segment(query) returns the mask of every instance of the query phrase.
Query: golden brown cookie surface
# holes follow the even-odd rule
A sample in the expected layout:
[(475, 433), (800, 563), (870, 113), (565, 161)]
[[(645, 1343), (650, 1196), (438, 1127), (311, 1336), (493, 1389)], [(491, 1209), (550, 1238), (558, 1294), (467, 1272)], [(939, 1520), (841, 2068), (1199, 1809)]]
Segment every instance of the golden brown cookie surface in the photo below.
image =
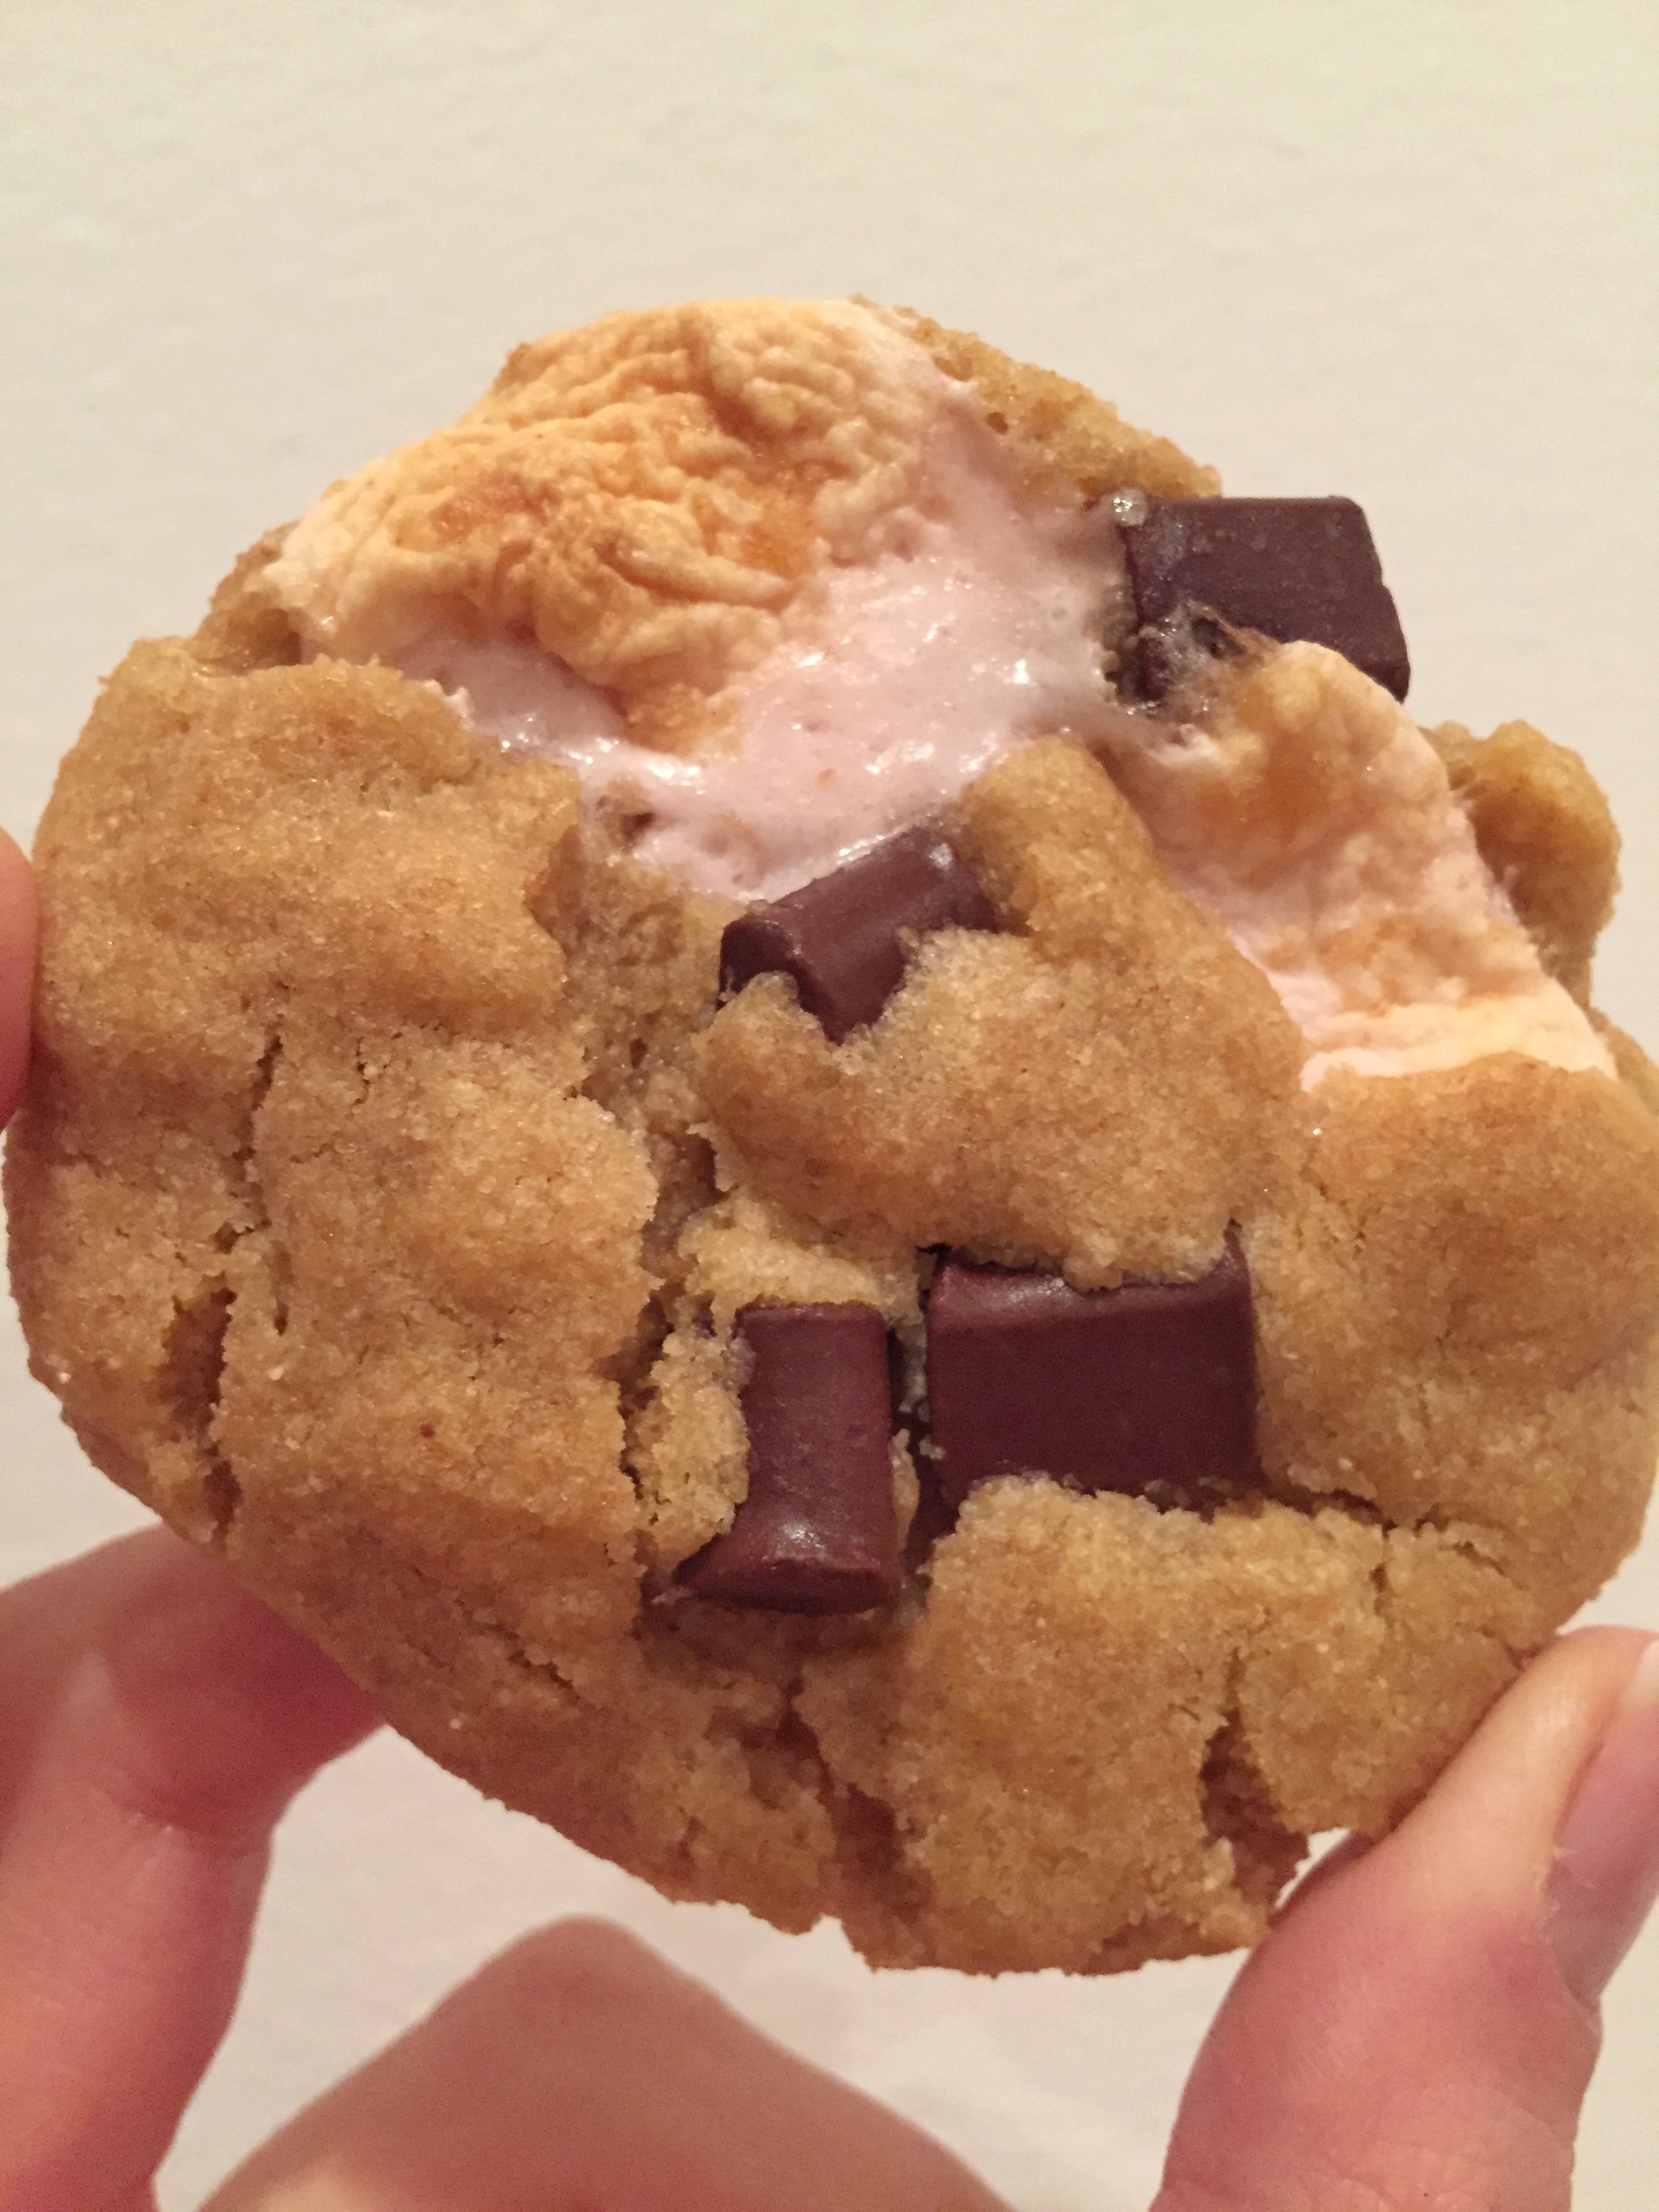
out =
[[(730, 757), (733, 702), (871, 576), (972, 542), (988, 508), (933, 500), (929, 456), (1003, 440), (995, 510), (1088, 520), (1103, 493), (1203, 494), (1213, 480), (1072, 388), (925, 325), (796, 314), (692, 309), (523, 349), (472, 417), (401, 471), (384, 463), (242, 566), (196, 640), (139, 646), (109, 683), (42, 825), (44, 945), (36, 1073), (8, 1162), (15, 1277), (35, 1361), (95, 1460), (328, 1645), (434, 1757), (679, 1896), (738, 1899), (788, 1929), (835, 1912), (877, 1961), (1097, 1971), (1255, 1940), (1309, 1832), (1384, 1824), (1425, 1785), (1526, 1655), (1598, 1586), (1634, 1540), (1652, 1470), (1659, 1291), (1659, 1122), (1577, 1009), (1612, 880), (1611, 835), (1582, 770), (1524, 727), (1422, 741), (1403, 713), (1328, 652), (1255, 641), (1131, 713), (1109, 696), (1132, 619), (1107, 593), (1099, 714), (1019, 731), (933, 809), (995, 922), (926, 935), (878, 1018), (834, 1043), (779, 973), (720, 999), (720, 934), (744, 900), (646, 859), (625, 787), (590, 803), (555, 746), (502, 745), (437, 674), (332, 656), (383, 652), (406, 619), (483, 653), (500, 631), (603, 691), (621, 722), (585, 732), (683, 761)], [(1248, 1492), (1181, 1501), (1009, 1474), (973, 1487), (953, 1524), (930, 1503), (925, 1312), (942, 1249), (1098, 1295), (1138, 1278), (1192, 1283), (1219, 1261), (1233, 1230), (1254, 1294), (1256, 1469)], [(690, 1595), (684, 1572), (748, 1500), (745, 1310), (872, 1309), (890, 1328), (901, 1380), (890, 1480), (911, 1545), (899, 1595), (864, 1612), (815, 1615)], [(992, 615), (999, 570), (957, 565)]]

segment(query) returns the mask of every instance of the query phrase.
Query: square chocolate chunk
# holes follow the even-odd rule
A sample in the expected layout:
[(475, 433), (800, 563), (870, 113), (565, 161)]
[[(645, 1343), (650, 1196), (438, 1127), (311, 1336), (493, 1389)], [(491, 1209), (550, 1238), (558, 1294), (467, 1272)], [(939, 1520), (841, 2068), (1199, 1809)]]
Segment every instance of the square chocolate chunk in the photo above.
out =
[(1014, 1271), (948, 1258), (936, 1274), (927, 1308), (927, 1386), (935, 1468), (947, 1504), (957, 1507), (976, 1485), (1006, 1474), (1046, 1475), (1074, 1489), (1146, 1494), (1161, 1505), (1200, 1504), (1236, 1492), (1258, 1479), (1254, 1434), (1255, 1367), (1249, 1279), (1237, 1241), (1231, 1237), (1222, 1261), (1195, 1283), (1129, 1281), (1117, 1288), (1079, 1293), (1051, 1273)]
[(1137, 619), (1143, 627), (1165, 623), (1188, 607), (1208, 608), (1234, 625), (1259, 631), (1279, 641), (1309, 641), (1336, 650), (1401, 700), (1409, 686), (1409, 661), (1405, 639), (1363, 510), (1349, 498), (1199, 498), (1147, 499), (1144, 521), (1123, 523), (1122, 535)]

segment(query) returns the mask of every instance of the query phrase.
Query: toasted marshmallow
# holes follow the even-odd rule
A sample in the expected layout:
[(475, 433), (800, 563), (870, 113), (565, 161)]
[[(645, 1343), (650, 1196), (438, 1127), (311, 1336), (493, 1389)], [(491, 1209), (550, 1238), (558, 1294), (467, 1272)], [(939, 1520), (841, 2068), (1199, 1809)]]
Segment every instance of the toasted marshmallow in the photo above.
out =
[[(947, 373), (902, 319), (864, 306), (758, 300), (625, 314), (517, 349), (489, 394), (455, 424), (337, 483), (293, 530), (264, 579), (313, 653), (384, 661), (441, 688), (484, 741), (572, 766), (587, 791), (626, 799), (636, 856), (732, 901), (777, 898), (948, 804), (1009, 749), (1035, 736), (1071, 734), (1105, 759), (1182, 888), (1220, 917), (1239, 950), (1267, 975), (1309, 1043), (1308, 1085), (1337, 1067), (1388, 1076), (1513, 1049), (1566, 1068), (1613, 1072), (1607, 1049), (1573, 999), (1551, 977), (1481, 860), (1437, 756), (1401, 706), (1334, 653), (1302, 643), (1257, 653), (1217, 686), (1196, 722), (1123, 711), (1107, 681), (1131, 623), (1122, 543), (1110, 506), (1061, 470), (1024, 467), (975, 381)], [(1171, 450), (1118, 425), (1137, 454)], [(1214, 482), (1175, 456), (1194, 489)]]
[(1310, 1046), (1304, 1081), (1310, 1087), (1337, 1066), (1374, 1076), (1452, 1066), (1494, 1051), (1515, 1050), (1565, 1068), (1613, 1072), (1607, 1050), (1576, 1001), (1545, 972), (1535, 948), (1484, 864), (1441, 760), (1403, 707), (1337, 653), (1309, 643), (1270, 648), (1220, 681), (1192, 723), (1137, 714), (1115, 721), (1104, 750), (1115, 779), (1143, 818), (1175, 880), (1220, 917), (1234, 942), (1267, 975)]
[(897, 323), (867, 308), (757, 302), (620, 318), (516, 355), (493, 392), (456, 426), (335, 486), (293, 532), (266, 578), (314, 652), (385, 661), (443, 687), (483, 736), (574, 767), (592, 793), (626, 783), (638, 810), (636, 852), (704, 890), (740, 899), (778, 896), (941, 805), (1014, 743), (1042, 733), (1097, 736), (1107, 708), (1106, 655), (1127, 627), (1121, 543), (1109, 508), (1023, 479), (972, 386), (947, 376)]

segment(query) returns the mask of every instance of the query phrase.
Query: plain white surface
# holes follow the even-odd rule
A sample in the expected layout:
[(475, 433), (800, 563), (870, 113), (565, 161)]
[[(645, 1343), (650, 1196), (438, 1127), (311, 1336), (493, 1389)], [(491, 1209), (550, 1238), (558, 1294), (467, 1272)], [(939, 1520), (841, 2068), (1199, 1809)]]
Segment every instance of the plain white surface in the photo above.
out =
[[(1221, 469), (1233, 490), (1347, 491), (1368, 508), (1413, 651), (1415, 711), (1485, 728), (1519, 713), (1586, 752), (1626, 830), (1626, 892), (1599, 972), (1607, 1011), (1659, 1043), (1650, 947), (1659, 912), (1659, 799), (1649, 676), (1656, 579), (1654, 141), (1659, 19), (1644, 0), (1200, 0), (1189, 5), (864, 0), (788, 11), (745, 0), (434, 5), (398, 0), (0, 0), (3, 428), (11, 452), (0, 531), (0, 819), (26, 836), (96, 684), (135, 635), (189, 629), (235, 550), (366, 457), (453, 416), (516, 339), (619, 306), (720, 293), (866, 294), (917, 306), (1085, 380)], [(869, 1975), (832, 1929), (791, 1941), (731, 1909), (678, 1908), (465, 1790), (396, 1741), (376, 1741), (319, 1784), (287, 1827), (244, 2008), (169, 2161), (165, 2203), (188, 2206), (265, 2129), (520, 1929), (573, 1908), (611, 1911), (780, 2035), (933, 2125), (1025, 2212), (1129, 2212), (1150, 2198), (1181, 2076), (1231, 1968), (1201, 1961), (1102, 1984)], [(63, 1557), (143, 1517), (82, 1467), (10, 1333), (0, 1353), (0, 1580)], [(1615, 1983), (1580, 2166), (1584, 2212), (1638, 2212), (1659, 2160), (1659, 1940), (1646, 1938)], [(1659, 1544), (1650, 1542), (1595, 1610), (1659, 1627)]]

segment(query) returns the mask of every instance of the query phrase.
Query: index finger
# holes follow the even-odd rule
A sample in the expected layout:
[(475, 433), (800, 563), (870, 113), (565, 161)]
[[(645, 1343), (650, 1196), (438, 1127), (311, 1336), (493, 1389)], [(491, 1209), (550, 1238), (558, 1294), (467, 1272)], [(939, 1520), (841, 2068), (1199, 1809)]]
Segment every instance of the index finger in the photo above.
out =
[(37, 912), (33, 873), (26, 856), (9, 835), (0, 830), (0, 1125), (9, 1119), (20, 1097), (27, 1069), (30, 1030), (30, 1006), (36, 946)]
[(0, 1668), (7, 1702), (19, 1705), (8, 1736), (14, 1771), (0, 1780), (0, 2206), (51, 2212), (137, 2204), (231, 2013), (275, 1820), (309, 1773), (362, 1736), (374, 1719), (366, 1702), (331, 1663), (206, 1558), (155, 1530), (0, 1595)]

